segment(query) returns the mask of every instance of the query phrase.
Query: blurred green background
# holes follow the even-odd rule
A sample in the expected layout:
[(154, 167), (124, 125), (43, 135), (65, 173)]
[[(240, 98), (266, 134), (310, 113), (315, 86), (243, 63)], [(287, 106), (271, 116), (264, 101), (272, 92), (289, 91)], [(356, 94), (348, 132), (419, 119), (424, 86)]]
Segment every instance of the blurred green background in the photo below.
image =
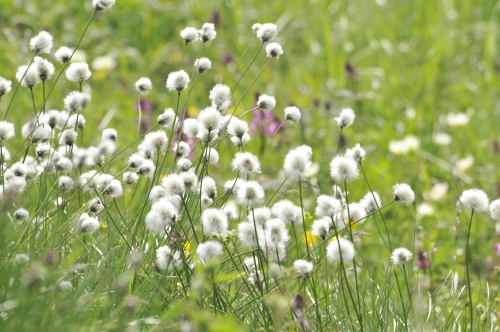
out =
[[(92, 90), (92, 101), (83, 114), (87, 118), (86, 145), (97, 143), (101, 136), (92, 132), (97, 128), (112, 127), (118, 130), (122, 146), (134, 139), (138, 116), (133, 107), (137, 97), (133, 84), (139, 77), (151, 77), (154, 89), (146, 99), (152, 103), (155, 116), (168, 107), (175, 107), (176, 95), (167, 91), (164, 84), (169, 73), (178, 69), (184, 47), (179, 32), (187, 26), (199, 27), (206, 22), (214, 22), (218, 37), (206, 45), (202, 54), (212, 60), (212, 69), (198, 79), (188, 105), (192, 116), (208, 105), (208, 93), (215, 83), (235, 84), (228, 81), (234, 70), (237, 79), (260, 46), (251, 29), (254, 23), (274, 22), (280, 27), (276, 41), (283, 45), (284, 55), (269, 65), (245, 97), (240, 107), (240, 113), (251, 108), (257, 92), (273, 95), (277, 98), (276, 115), (281, 118), (284, 106), (296, 105), (304, 112), (301, 125), (289, 125), (276, 136), (273, 151), (263, 163), (264, 177), (274, 178), (290, 148), (303, 144), (311, 145), (320, 170), (312, 179), (306, 202), (312, 214), (318, 193), (330, 193), (332, 184), (328, 166), (336, 152), (339, 130), (333, 119), (342, 107), (352, 107), (356, 113), (355, 125), (343, 131), (343, 148), (359, 143), (369, 151), (364, 166), (373, 189), (379, 192), (384, 203), (392, 199), (392, 185), (401, 181), (412, 185), (417, 197), (416, 205), (426, 201), (435, 209), (432, 215), (417, 219), (415, 209), (393, 209), (389, 212), (391, 232), (402, 239), (396, 244), (410, 246), (413, 240), (413, 221), (420, 227), (418, 247), (428, 253), (437, 248), (432, 258), (436, 274), (446, 274), (453, 262), (454, 244), (455, 204), (462, 190), (475, 187), (485, 190), (492, 200), (499, 196), (499, 82), (500, 58), (498, 52), (500, 1), (456, 0), (430, 1), (426, 0), (278, 1), (156, 1), (118, 0), (113, 9), (95, 16), (80, 47), (93, 73), (86, 87)], [(74, 47), (91, 15), (91, 1), (33, 0), (0, 1), (0, 75), (14, 81), (17, 67), (28, 63), (32, 55), (28, 48), (29, 40), (43, 28), (54, 36), (54, 51), (61, 46)], [(473, 243), (477, 271), (485, 269), (487, 255), (499, 262), (492, 248), (495, 242), (494, 225), (487, 215), (478, 215), (473, 232), (476, 238)], [(16, 124), (16, 130), (32, 115), (30, 95), (25, 88), (18, 92), (8, 119)], [(395, 155), (388, 150), (389, 142), (401, 139), (409, 134), (419, 137), (420, 149), (405, 155)], [(78, 87), (61, 77), (48, 103), (48, 109), (62, 109), (64, 95)], [(267, 61), (263, 51), (242, 80), (233, 97), (236, 102)], [(228, 165), (237, 148), (227, 144), (221, 146), (220, 176), (223, 180), (231, 178)], [(443, 118), (454, 111), (470, 115), (470, 124), (460, 128), (448, 127)], [(201, 48), (201, 42), (187, 47), (182, 68), (190, 73)], [(450, 189), (443, 200), (432, 200), (428, 193), (436, 182), (447, 182)], [(360, 199), (368, 190), (361, 178), (348, 186), (354, 198)], [(254, 134), (248, 149), (256, 154), (269, 139)], [(433, 133), (445, 132), (453, 138), (451, 144), (444, 146), (433, 143)], [(474, 156), (473, 166), (460, 172), (456, 162), (468, 156)], [(0, 100), (0, 114), (4, 113), (12, 93)], [(375, 236), (363, 244), (368, 249), (380, 240)], [(463, 222), (459, 231), (459, 241), (464, 241), (465, 228)], [(371, 223), (364, 230), (375, 233)], [(39, 88), (34, 95), (42, 100)], [(236, 67), (248, 45), (248, 51)], [(56, 73), (63, 65), (56, 64)], [(52, 54), (47, 59), (56, 62)]]

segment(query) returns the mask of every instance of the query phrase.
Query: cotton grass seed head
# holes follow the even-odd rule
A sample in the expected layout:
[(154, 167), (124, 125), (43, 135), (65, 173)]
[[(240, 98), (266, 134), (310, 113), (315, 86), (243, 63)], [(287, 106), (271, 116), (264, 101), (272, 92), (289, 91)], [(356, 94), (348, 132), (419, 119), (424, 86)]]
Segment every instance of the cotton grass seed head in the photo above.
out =
[(42, 82), (47, 80), (51, 78), (55, 70), (54, 65), (50, 62), (47, 60), (40, 57), (35, 57), (34, 60), (34, 68), (35, 68), (37, 73), (38, 73), (39, 78)]
[(201, 184), (201, 189), (202, 195), (206, 196), (212, 199), (214, 199), (217, 194), (217, 191), (215, 182), (211, 177), (207, 176), (206, 176), (202, 179)]
[(205, 43), (216, 38), (216, 33), (214, 24), (210, 23), (205, 23), (199, 31), (200, 38), (203, 43)]
[(149, 78), (141, 77), (135, 84), (135, 89), (142, 95), (147, 95), (152, 89), (152, 83), (150, 79)]
[(404, 248), (397, 248), (392, 252), (391, 257), (391, 262), (395, 265), (403, 265), (403, 266), (411, 259), (413, 255), (412, 254), (408, 249)]
[(77, 112), (82, 111), (90, 100), (90, 96), (88, 94), (79, 92), (78, 91), (75, 91), (71, 92), (65, 97), (64, 102), (65, 109), (70, 113), (74, 113)]
[(28, 220), (30, 215), (28, 211), (26, 209), (22, 208), (21, 208), (17, 210), (16, 210), (13, 215), (15, 219), (20, 221), (24, 221)]
[(196, 252), (201, 261), (204, 263), (208, 262), (210, 260), (219, 258), (222, 255), (223, 251), (223, 247), (220, 242), (214, 241), (207, 241), (199, 244), (197, 249)]
[(95, 10), (97, 12), (103, 12), (109, 9), (115, 4), (115, 0), (93, 0), (92, 2), (92, 6)]
[(2, 142), (11, 138), (15, 135), (15, 129), (13, 124), (9, 122), (5, 121), (0, 121), (0, 142)]
[(492, 201), (489, 208), (490, 215), (493, 220), (497, 222), (500, 222), (500, 199), (495, 199), (497, 200)]
[(256, 23), (252, 25), (252, 30), (254, 34), (257, 34), (258, 29), (262, 26), (261, 25), (260, 23)]
[(39, 34), (32, 38), (29, 43), (30, 49), (32, 51), (38, 53), (50, 53), (51, 49), (53, 45), (53, 38), (49, 32), (45, 31), (40, 31)]
[(295, 177), (303, 176), (304, 173), (311, 164), (312, 151), (308, 146), (303, 146), (296, 149), (290, 151), (285, 158), (283, 169), (286, 175), (290, 176)]
[(279, 56), (283, 54), (283, 50), (280, 44), (274, 42), (267, 45), (266, 46), (266, 51), (267, 57), (279, 59)]
[(0, 98), (11, 91), (12, 82), (11, 81), (0, 76)]
[(301, 224), (303, 220), (302, 219), (302, 211), (300, 207), (296, 206), (290, 201), (285, 199), (278, 202), (273, 205), (271, 209), (272, 215), (286, 223), (291, 223), (292, 225), (297, 224)]
[(351, 203), (344, 209), (343, 214), (344, 219), (348, 222), (358, 222), (362, 220), (366, 217), (366, 211), (362, 205), (358, 203)]
[(238, 189), (236, 193), (236, 199), (239, 205), (252, 207), (256, 206), (260, 204), (264, 201), (265, 195), (264, 190), (258, 182), (254, 181), (245, 181), (247, 182), (242, 182)]
[(256, 228), (253, 224), (246, 222), (242, 222), (238, 224), (238, 237), (244, 248), (255, 248), (262, 243), (263, 244), (265, 242), (264, 237), (264, 231), (260, 228)]
[(366, 153), (364, 149), (359, 145), (361, 144), (356, 144), (354, 148), (350, 149), (347, 150), (345, 154), (346, 157), (349, 157), (353, 159), (357, 162), (360, 163), (365, 159)]
[(309, 262), (305, 260), (295, 260), (293, 264), (294, 268), (301, 277), (306, 278), (310, 276), (312, 272), (314, 265), (312, 262)]
[(198, 117), (198, 121), (201, 126), (202, 129), (205, 129), (210, 132), (213, 131), (218, 131), (219, 127), (221, 123), (222, 117), (219, 111), (218, 111), (213, 107), (207, 107), (199, 113)]
[(70, 60), (73, 53), (73, 52), (70, 48), (63, 46), (62, 46), (54, 54), (57, 61), (63, 64), (67, 63)]
[(181, 31), (180, 34), (181, 37), (185, 42), (187, 44), (194, 41), (198, 40), (198, 31), (196, 28), (192, 27), (187, 27)]
[(477, 189), (464, 190), (459, 199), (459, 201), (467, 208), (469, 208), (476, 212), (485, 212), (488, 208), (488, 201), (489, 203), (488, 197), (484, 191)]
[(185, 187), (184, 182), (181, 176), (177, 174), (170, 174), (163, 178), (161, 182), (162, 187), (165, 188), (167, 194), (170, 195), (177, 195), (182, 196), (185, 192)]
[(247, 152), (237, 153), (233, 159), (232, 163), (232, 167), (233, 171), (238, 172), (241, 177), (244, 177), (248, 175), (261, 173), (260, 162), (258, 158), (252, 154)]
[(260, 109), (265, 110), (271, 110), (275, 108), (276, 106), (276, 100), (273, 96), (269, 96), (264, 94), (262, 95), (260, 95), (257, 102), (257, 105)]
[(320, 195), (317, 199), (317, 205), (315, 211), (315, 215), (322, 217), (328, 217), (332, 218), (338, 214), (341, 210), (341, 201), (331, 196), (324, 195)]
[(333, 240), (327, 247), (327, 251), (326, 255), (327, 259), (331, 262), (339, 262), (342, 260), (344, 264), (349, 263), (353, 260), (355, 253), (354, 245), (348, 240), (341, 238), (337, 240)]
[(290, 239), (289, 235), (284, 222), (279, 219), (275, 218), (276, 219), (271, 219), (267, 220), (265, 230), (266, 241), (269, 247), (275, 247), (281, 244), (287, 244)]
[(341, 129), (348, 127), (352, 125), (354, 121), (355, 115), (354, 111), (350, 108), (345, 108), (343, 109), (342, 109), (338, 117), (334, 118)]
[(36, 69), (33, 65), (28, 68), (28, 66), (20, 66), (17, 71), (16, 75), (16, 79), (20, 82), (21, 86), (26, 87), (30, 89), (33, 89), (37, 84), (41, 82), (40, 78)]
[(198, 73), (203, 73), (207, 71), (207, 70), (211, 68), (211, 62), (208, 58), (204, 57), (201, 58), (196, 60), (195, 59), (194, 65)]
[(70, 65), (66, 71), (66, 76), (69, 81), (80, 83), (80, 84), (84, 82), (89, 79), (92, 74), (87, 63), (85, 62), (75, 62), (70, 64)]
[(261, 208), (252, 209), (248, 215), (247, 218), (249, 223), (254, 223), (259, 227), (263, 228), (267, 221), (271, 220), (271, 211), (269, 208), (265, 207), (259, 207)]
[(359, 174), (357, 162), (352, 158), (340, 155), (336, 155), (330, 164), (330, 173), (332, 177), (335, 181), (340, 182), (357, 178)]
[(190, 81), (189, 76), (184, 70), (180, 70), (180, 71), (171, 72), (167, 77), (166, 86), (169, 91), (175, 91), (179, 93), (186, 89)]
[(211, 102), (213, 107), (222, 114), (225, 114), (228, 108), (231, 104), (231, 90), (229, 86), (220, 83), (215, 85), (212, 89), (209, 94), (209, 98)]
[(331, 219), (328, 217), (324, 217), (313, 222), (311, 230), (311, 234), (318, 237), (324, 241), (327, 237), (329, 233), (331, 225)]
[(166, 270), (169, 266), (172, 259), (172, 252), (171, 250), (167, 245), (160, 247), (156, 250), (156, 259), (155, 266), (160, 270)]
[(208, 235), (212, 233), (219, 234), (225, 234), (228, 229), (228, 220), (226, 215), (223, 210), (212, 208), (210, 208), (205, 210), (202, 214), (201, 218), (203, 229), (204, 235)]
[(240, 139), (249, 131), (249, 128), (248, 123), (242, 120), (236, 118), (232, 118), (227, 127), (228, 134), (234, 137), (236, 137)]
[(64, 192), (68, 191), (72, 189), (74, 185), (74, 181), (70, 177), (66, 176), (61, 176), (59, 179), (59, 187), (60, 191)]
[(382, 207), (380, 197), (378, 193), (376, 192), (369, 192), (360, 200), (360, 204), (365, 208), (367, 212), (372, 213), (376, 211)]
[(298, 108), (294, 106), (292, 106), (284, 108), (285, 120), (292, 122), (296, 122), (300, 121), (301, 117), (301, 113), (299, 109)]
[(266, 23), (259, 26), (256, 32), (256, 37), (261, 40), (262, 40), (263, 43), (271, 41), (277, 34), (277, 26), (274, 24), (270, 23)]
[(394, 194), (394, 200), (403, 204), (407, 205), (413, 202), (415, 198), (414, 192), (413, 191), (409, 185), (404, 183), (400, 183), (393, 186)]
[(187, 158), (181, 158), (177, 161), (177, 165), (178, 169), (184, 172), (188, 171), (191, 167), (192, 165), (192, 161)]

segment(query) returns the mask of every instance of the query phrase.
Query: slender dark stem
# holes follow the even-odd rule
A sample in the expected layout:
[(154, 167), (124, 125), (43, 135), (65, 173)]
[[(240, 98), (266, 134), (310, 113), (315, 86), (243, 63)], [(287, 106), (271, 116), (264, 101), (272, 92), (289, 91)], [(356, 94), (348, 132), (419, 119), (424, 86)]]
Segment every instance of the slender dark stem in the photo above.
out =
[(65, 64), (63, 68), (59, 73), (53, 84), (46, 97), (43, 104), (42, 108), (45, 108), (46, 101), (47, 101), (60, 77), (67, 67), (78, 48), (88, 28), (96, 13), (96, 11), (94, 11), (87, 24), (73, 52), (68, 60)]
[(4, 116), (4, 120), (5, 120), (7, 116), (13, 101), (21, 84), (21, 83), (29, 69), (33, 62), (35, 57), (38, 55), (38, 52), (35, 52), (35, 53), (22, 77), (21, 78), (18, 83), (16, 87), (11, 98), (5, 114)]
[(343, 127), (341, 127), (340, 130), (338, 144), (337, 153), (336, 151), (337, 156), (339, 154), (341, 141)]
[(139, 136), (140, 132), (142, 117), (141, 96), (139, 92), (137, 104), (138, 106), (138, 116), (139, 114), (138, 122), (137, 133), (137, 137)]
[(403, 310), (404, 318), (404, 324), (407, 330), (409, 331), (408, 320), (404, 302), (403, 296), (401, 291), (397, 274), (396, 269), (394, 269), (394, 274), (396, 279), (396, 283), (398, 290), (398, 292), (400, 296), (401, 304)]
[(470, 331), (473, 331), (473, 311), (472, 292), (470, 282), (469, 266), (470, 264), (470, 252), (469, 243), (471, 230), (472, 220), (474, 213), (474, 209), (472, 209), (467, 235), (466, 242), (466, 268), (467, 286), (467, 290), (469, 299), (469, 303), (470, 325)]
[(248, 70), (253, 63), (260, 52), (264, 44), (265, 43), (262, 43), (259, 48), (254, 57), (250, 63), (240, 77), (233, 88), (230, 90), (233, 91), (237, 87), (240, 81)]
[(302, 222), (305, 240), (306, 244), (307, 254), (308, 259), (310, 262), (310, 250), (309, 246), (308, 239), (305, 222), (304, 213), (303, 201), (302, 194), (302, 183), (300, 175), (299, 178), (299, 193), (301, 208), (301, 212)]

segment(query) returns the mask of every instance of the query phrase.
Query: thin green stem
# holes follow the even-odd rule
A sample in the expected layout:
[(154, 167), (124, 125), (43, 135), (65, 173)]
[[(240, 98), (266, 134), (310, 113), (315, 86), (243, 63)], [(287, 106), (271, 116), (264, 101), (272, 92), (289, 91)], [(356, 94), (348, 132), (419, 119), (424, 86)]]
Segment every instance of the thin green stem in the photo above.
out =
[(260, 52), (264, 44), (265, 43), (262, 43), (259, 48), (254, 57), (250, 63), (239, 78), (235, 85), (231, 90), (232, 92), (236, 88), (243, 77), (253, 63)]
[(473, 311), (472, 292), (470, 282), (470, 276), (469, 267), (471, 258), (470, 257), (471, 253), (470, 252), (469, 244), (472, 222), (472, 221), (474, 213), (474, 209), (472, 209), (468, 229), (466, 241), (466, 267), (467, 287), (467, 291), (469, 299), (469, 303), (470, 325), (470, 331), (473, 331)]

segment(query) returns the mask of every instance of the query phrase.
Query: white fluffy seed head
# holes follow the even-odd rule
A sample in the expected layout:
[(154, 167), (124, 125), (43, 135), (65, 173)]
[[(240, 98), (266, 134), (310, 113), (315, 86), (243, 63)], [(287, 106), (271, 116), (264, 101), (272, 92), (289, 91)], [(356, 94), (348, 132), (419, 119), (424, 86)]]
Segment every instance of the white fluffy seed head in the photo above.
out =
[(185, 190), (188, 191), (197, 192), (198, 190), (198, 178), (195, 172), (190, 171), (188, 172), (183, 172), (179, 174), (184, 182)]
[(73, 146), (76, 141), (78, 134), (75, 130), (71, 129), (67, 129), (59, 134), (59, 144), (63, 145), (72, 146)]
[(252, 154), (247, 152), (242, 153), (238, 152), (233, 159), (232, 163), (232, 167), (233, 171), (238, 172), (241, 177), (244, 177), (248, 175), (254, 174), (261, 173), (260, 162), (258, 158)]
[(166, 270), (169, 266), (172, 260), (172, 252), (169, 247), (165, 245), (166, 246), (159, 247), (156, 251), (156, 259), (155, 266), (160, 270)]
[(275, 108), (276, 106), (276, 99), (272, 96), (270, 96), (263, 94), (259, 96), (257, 103), (257, 105), (260, 109), (265, 110), (271, 110)]
[(53, 45), (53, 38), (49, 32), (45, 31), (41, 31), (41, 32), (30, 40), (30, 50), (37, 53), (50, 53), (51, 49)]
[(343, 216), (347, 223), (352, 222), (358, 222), (362, 220), (366, 217), (366, 211), (362, 205), (358, 203), (351, 203), (344, 209)]
[(174, 110), (170, 108), (166, 108), (168, 109), (165, 109), (164, 113), (160, 114), (157, 119), (158, 124), (159, 124), (165, 127), (166, 128), (171, 128), (174, 123), (176, 116)]
[(409, 185), (404, 183), (400, 183), (393, 186), (394, 194), (394, 200), (402, 203), (407, 205), (413, 202), (415, 198), (414, 192), (413, 191)]
[(36, 69), (33, 65), (28, 68), (28, 66), (20, 66), (17, 71), (16, 74), (16, 79), (20, 82), (21, 86), (26, 87), (30, 89), (33, 89), (37, 84), (41, 82), (40, 78)]
[(85, 62), (73, 62), (75, 63), (71, 63), (69, 67), (66, 71), (66, 76), (68, 80), (73, 82), (82, 83), (89, 79), (92, 74), (87, 63)]
[(10, 160), (11, 158), (10, 152), (5, 147), (1, 147), (0, 152), (0, 164)]
[(139, 180), (139, 176), (136, 173), (132, 172), (124, 172), (123, 175), (123, 182), (126, 184), (130, 185), (135, 183)]
[(305, 260), (295, 260), (293, 264), (295, 269), (300, 276), (304, 277), (308, 277), (311, 275), (314, 265), (312, 262), (309, 262)]
[(202, 58), (195, 60), (194, 65), (198, 73), (203, 73), (209, 69), (211, 68), (211, 62), (208, 58), (204, 57), (203, 56)]
[(205, 160), (209, 162), (209, 164), (214, 165), (219, 161), (219, 155), (217, 151), (213, 148), (206, 148), (204, 152), (204, 156)]
[(115, 0), (93, 0), (92, 3), (93, 8), (98, 12), (103, 12), (109, 9), (115, 4)]
[(42, 82), (47, 80), (51, 78), (55, 70), (54, 65), (50, 62), (47, 60), (40, 57), (35, 57), (34, 60), (34, 66), (39, 77), (39, 78)]
[(179, 70), (181, 71), (172, 72), (168, 75), (166, 83), (166, 86), (169, 91), (175, 91), (179, 93), (186, 89), (190, 81), (189, 76), (184, 70)]
[(340, 237), (337, 242), (337, 240), (332, 241), (327, 247), (327, 251), (326, 255), (328, 260), (331, 262), (339, 262), (342, 260), (344, 264), (349, 263), (353, 260), (355, 253), (354, 245), (349, 241)]
[(110, 197), (115, 198), (121, 197), (123, 194), (123, 189), (122, 185), (120, 181), (116, 179), (113, 179), (104, 187), (103, 194)]
[(228, 134), (239, 139), (241, 139), (244, 135), (248, 133), (249, 129), (248, 123), (242, 120), (233, 117), (227, 126), (227, 130)]
[(265, 233), (267, 246), (271, 248), (279, 246), (281, 244), (286, 245), (290, 239), (289, 235), (284, 222), (279, 219), (270, 219), (266, 221), (266, 226)]
[(266, 51), (267, 57), (271, 58), (279, 58), (279, 56), (283, 54), (283, 50), (281, 45), (277, 43), (274, 42), (267, 45), (266, 46)]
[(252, 25), (252, 30), (254, 34), (257, 34), (257, 32), (261, 26), (261, 24), (260, 23), (256, 23)]
[(266, 24), (259, 25), (258, 28), (254, 25), (252, 28), (256, 27), (256, 35), (258, 39), (262, 40), (263, 43), (271, 41), (277, 34), (277, 27), (275, 24), (269, 23), (264, 23)]
[(86, 121), (85, 117), (81, 114), (73, 114), (68, 118), (67, 127), (72, 128), (77, 128), (82, 129), (85, 127)]
[(279, 219), (286, 223), (291, 223), (292, 225), (297, 224), (301, 224), (303, 220), (302, 219), (302, 211), (300, 207), (296, 206), (290, 201), (285, 199), (275, 203), (271, 209), (273, 215)]
[(332, 218), (338, 214), (341, 210), (341, 201), (331, 196), (324, 195), (320, 195), (317, 199), (317, 205), (315, 211), (315, 215), (322, 217), (328, 217)]
[(191, 160), (190, 160), (187, 158), (181, 158), (177, 161), (177, 165), (178, 169), (182, 171), (182, 172), (186, 172), (191, 168), (192, 164)]
[(254, 223), (259, 227), (263, 228), (267, 221), (271, 220), (271, 211), (269, 208), (265, 207), (261, 207), (259, 208), (254, 209), (247, 215), (248, 222), (253, 223)]
[(495, 199), (497, 200), (492, 201), (489, 208), (491, 218), (495, 221), (498, 222), (500, 222), (500, 199)]
[(168, 143), (168, 139), (166, 134), (163, 130), (159, 130), (157, 131), (151, 132), (146, 135), (144, 139), (144, 148), (148, 151), (164, 151)]
[(360, 163), (365, 159), (366, 153), (364, 149), (359, 145), (361, 144), (356, 144), (354, 148), (350, 149), (347, 150), (345, 154), (346, 157), (349, 157), (353, 159), (357, 162)]
[(245, 133), (241, 138), (235, 137), (236, 136), (231, 137), (231, 142), (237, 146), (240, 147), (246, 145), (250, 139), (250, 135), (247, 133)]
[(284, 108), (285, 120), (293, 122), (297, 122), (300, 121), (301, 117), (301, 113), (299, 109), (298, 108), (294, 106), (292, 106)]
[(206, 196), (211, 199), (214, 199), (217, 194), (217, 191), (215, 182), (211, 177), (207, 176), (206, 176), (202, 179), (201, 184), (201, 192), (203, 196)]
[(215, 29), (214, 24), (210, 23), (205, 23), (199, 31), (200, 38), (203, 43), (205, 43), (216, 38), (216, 33)]
[(59, 190), (63, 192), (68, 191), (72, 189), (74, 185), (73, 179), (67, 176), (61, 176), (59, 179)]
[(63, 64), (67, 63), (70, 59), (73, 53), (73, 52), (70, 48), (63, 46), (62, 45), (55, 53), (55, 57), (57, 61)]
[(160, 215), (153, 211), (149, 211), (145, 218), (145, 220), (146, 228), (154, 235), (159, 235), (164, 233), (167, 225), (163, 218), (160, 217)]
[(15, 129), (13, 124), (9, 122), (5, 121), (0, 121), (0, 142), (7, 140), (11, 138), (15, 135)]
[(285, 173), (289, 176), (296, 177), (302, 176), (307, 169), (311, 164), (312, 150), (307, 146), (302, 146), (298, 148), (290, 151), (285, 158), (283, 169)]
[(204, 235), (208, 235), (211, 233), (219, 234), (223, 234), (227, 233), (228, 227), (228, 220), (226, 215), (223, 210), (211, 208), (205, 210), (202, 214), (201, 218), (203, 229)]
[(114, 142), (117, 140), (118, 136), (118, 134), (116, 130), (111, 128), (106, 128), (108, 129), (104, 129), (101, 136), (101, 141), (104, 141), (109, 140)]
[(128, 164), (130, 168), (135, 169), (141, 166), (142, 164), (145, 160), (146, 159), (139, 154), (135, 153), (130, 156), (128, 160)]
[[(178, 145), (173, 147), (172, 150), (176, 155), (176, 157), (186, 158), (190, 154), (191, 150), (191, 148), (187, 142), (182, 141), (178, 143)], [(190, 167), (189, 165), (188, 169)]]
[(182, 196), (185, 192), (185, 187), (184, 182), (181, 176), (177, 174), (170, 174), (162, 179), (161, 186), (166, 189), (165, 190), (168, 195), (177, 195)]
[(228, 108), (231, 104), (231, 90), (229, 86), (219, 83), (214, 86), (210, 92), (209, 97), (213, 107), (222, 114), (225, 114)]
[(155, 165), (153, 161), (145, 159), (141, 165), (137, 168), (137, 174), (143, 176), (150, 178), (152, 178), (154, 174), (155, 169)]
[(265, 242), (263, 229), (257, 228), (252, 224), (247, 222), (242, 222), (238, 224), (238, 237), (244, 248), (255, 248), (259, 246)]
[(354, 111), (350, 108), (346, 108), (342, 109), (338, 117), (334, 118), (341, 129), (352, 125), (354, 121), (355, 115)]
[(103, 210), (104, 210), (105, 207), (103, 201), (99, 198), (93, 198), (89, 203), (89, 211), (95, 214), (97, 214)]
[(83, 213), (80, 218), (79, 221), (79, 228), (81, 232), (89, 233), (91, 234), (95, 232), (99, 227), (99, 222), (96, 218), (90, 217), (85, 213)]
[(392, 252), (391, 257), (391, 262), (396, 265), (404, 265), (411, 259), (413, 255), (412, 254), (408, 249), (404, 248), (397, 248)]
[(239, 187), (236, 193), (236, 200), (240, 205), (252, 207), (260, 205), (264, 201), (265, 195), (264, 190), (258, 182), (254, 181), (243, 181)]
[(135, 89), (142, 95), (147, 95), (152, 89), (152, 83), (150, 79), (149, 78), (141, 77), (135, 84)]
[(199, 124), (197, 120), (196, 119), (188, 118), (183, 121), (183, 132), (190, 138), (196, 138), (198, 133), (199, 128)]
[(331, 221), (330, 217), (324, 217), (313, 222), (311, 230), (311, 234), (320, 238), (323, 240), (325, 240), (329, 233), (331, 225)]
[(194, 41), (198, 40), (198, 31), (196, 28), (192, 27), (187, 27), (181, 31), (180, 34), (181, 37), (185, 42), (187, 44)]
[(70, 93), (69, 93), (64, 100), (64, 105), (66, 110), (70, 113), (78, 112), (84, 109), (87, 104), (90, 100), (90, 96), (88, 94), (75, 91), (74, 91)]
[(0, 77), (0, 97), (10, 92), (11, 91), (12, 83), (11, 81), (4, 78), (5, 77)]
[(237, 179), (230, 180), (225, 182), (224, 187), (225, 192), (228, 194), (237, 193), (238, 190), (240, 185), (245, 181), (240, 178), (235, 178)]
[(205, 263), (209, 261), (210, 260), (219, 258), (222, 254), (223, 252), (223, 248), (222, 244), (216, 241), (207, 241), (199, 244), (197, 249), (196, 252), (201, 261)]
[(52, 134), (52, 130), (49, 126), (42, 124), (40, 126), (36, 127), (32, 133), (30, 139), (33, 143), (45, 142), (45, 141), (49, 140)]
[(346, 180), (350, 180), (355, 178), (359, 175), (357, 162), (353, 159), (342, 155), (336, 155), (330, 164), (330, 170), (332, 178), (338, 182), (342, 182)]
[(376, 211), (382, 207), (382, 206), (379, 194), (376, 192), (369, 192), (360, 200), (360, 204), (365, 208), (367, 212), (372, 213)]
[(28, 211), (22, 207), (14, 212), (14, 217), (15, 219), (20, 221), (24, 221), (28, 220), (30, 215)]
[(459, 199), (462, 204), (467, 208), (469, 208), (477, 212), (483, 212), (487, 210), (489, 201), (487, 196), (485, 192), (481, 190), (477, 189), (470, 189), (464, 191), (461, 195)]
[(221, 123), (222, 117), (219, 111), (218, 111), (213, 107), (207, 107), (199, 113), (198, 117), (198, 121), (201, 126), (201, 129), (205, 129), (209, 131), (210, 132), (212, 131), (217, 132), (219, 128)]

